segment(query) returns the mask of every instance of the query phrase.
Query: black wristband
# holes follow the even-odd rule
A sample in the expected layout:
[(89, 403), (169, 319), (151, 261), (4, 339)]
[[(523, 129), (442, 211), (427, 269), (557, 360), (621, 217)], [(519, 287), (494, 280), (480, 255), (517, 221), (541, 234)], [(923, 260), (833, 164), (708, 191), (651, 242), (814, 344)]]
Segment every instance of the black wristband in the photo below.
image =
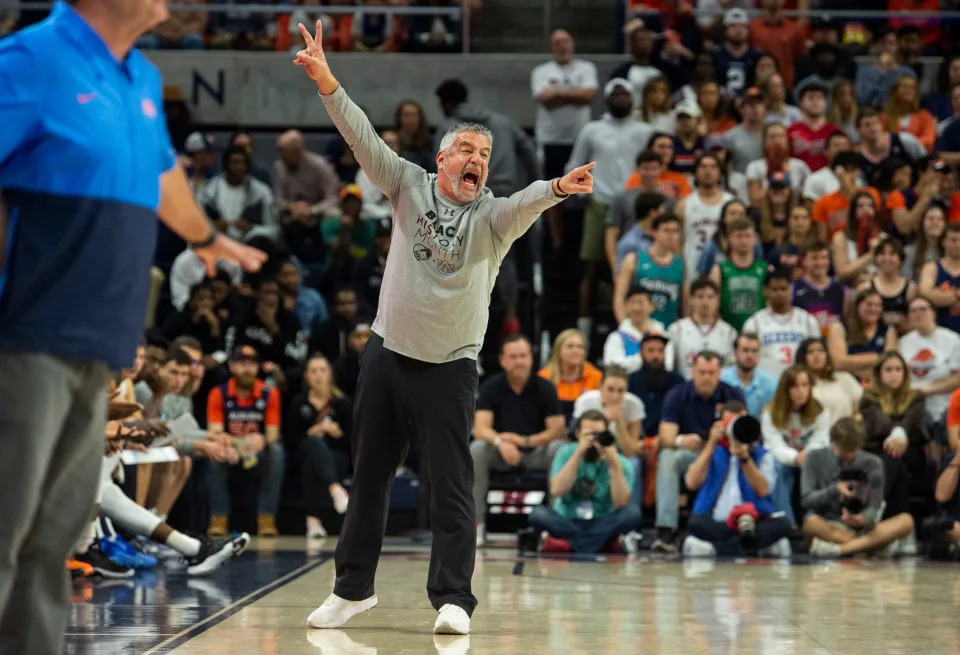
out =
[(748, 457), (743, 457), (738, 459), (742, 465), (750, 461), (750, 458)]
[(211, 246), (214, 242), (218, 234), (218, 230), (211, 224), (211, 229), (208, 237), (201, 241), (195, 242), (189, 242), (190, 247), (194, 249), (202, 249)]
[(569, 195), (570, 194), (564, 192), (562, 189), (560, 182), (561, 178), (556, 178), (555, 183), (556, 181), (556, 188), (559, 193), (558, 195), (561, 197), (568, 197)]

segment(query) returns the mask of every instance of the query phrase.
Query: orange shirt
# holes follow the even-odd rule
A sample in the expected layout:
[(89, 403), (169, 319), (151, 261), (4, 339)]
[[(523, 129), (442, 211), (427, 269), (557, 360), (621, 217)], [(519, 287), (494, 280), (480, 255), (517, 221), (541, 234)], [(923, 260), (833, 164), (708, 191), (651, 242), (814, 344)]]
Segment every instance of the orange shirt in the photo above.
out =
[[(240, 398), (237, 393), (235, 381), (232, 377), (226, 385), (226, 398), (222, 390), (223, 385), (213, 388), (208, 395), (207, 414), (207, 422), (222, 424), (226, 433), (238, 437), (270, 427), (280, 427), (280, 395), (278, 391), (268, 386), (262, 380), (256, 380), (251, 394), (245, 398)], [(228, 406), (227, 400), (232, 401), (233, 409)]]
[[(658, 179), (658, 188), (659, 192), (671, 198), (679, 200), (691, 194), (691, 190), (688, 182), (686, 176), (678, 172), (668, 170), (660, 175)], [(628, 177), (625, 186), (625, 191), (640, 187), (640, 180), (639, 173), (635, 172)]]
[[(816, 223), (822, 223), (828, 225), (828, 235), (830, 239), (838, 232), (845, 229), (850, 205), (850, 200), (839, 190), (821, 197), (814, 205), (812, 212), (812, 220)], [(858, 188), (858, 192), (867, 192), (873, 197), (878, 211), (884, 206), (878, 191), (872, 187)]]
[(925, 149), (929, 153), (934, 151), (936, 139), (936, 119), (926, 110), (922, 109), (909, 115), (905, 127), (902, 120), (896, 127), (895, 132), (905, 132), (915, 136)]
[[(561, 379), (556, 385), (558, 399), (562, 402), (575, 402), (584, 392), (599, 389), (603, 374), (599, 369), (590, 363), (586, 361), (582, 375), (579, 379), (572, 381), (568, 381)], [(538, 372), (538, 375), (543, 378), (549, 380), (550, 376), (549, 369), (545, 367)]]
[(777, 61), (787, 89), (793, 88), (795, 80), (795, 59), (806, 52), (806, 37), (804, 31), (795, 21), (788, 19), (782, 19), (777, 25), (768, 25), (764, 17), (758, 17), (750, 21), (749, 26), (750, 43), (756, 49), (771, 54)]
[(946, 420), (947, 427), (953, 427), (960, 426), (960, 388), (951, 394), (948, 405)]
[(960, 190), (951, 197), (948, 218), (949, 222), (960, 222)]

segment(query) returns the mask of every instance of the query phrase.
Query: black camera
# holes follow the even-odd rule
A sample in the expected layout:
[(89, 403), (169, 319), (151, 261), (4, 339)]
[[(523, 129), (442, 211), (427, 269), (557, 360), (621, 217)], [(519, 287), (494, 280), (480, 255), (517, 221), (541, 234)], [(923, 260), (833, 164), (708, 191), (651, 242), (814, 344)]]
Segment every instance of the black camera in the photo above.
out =
[[(612, 432), (608, 430), (593, 432), (593, 439), (599, 446), (605, 448), (614, 445), (616, 439)], [(591, 463), (598, 461), (600, 454), (598, 450), (594, 448), (590, 448), (584, 455), (584, 460)]]
[(741, 444), (747, 445), (751, 445), (759, 441), (761, 437), (761, 426), (759, 421), (755, 418), (749, 415), (743, 415), (737, 417), (730, 421), (726, 428), (727, 437)]
[(844, 467), (841, 471), (838, 480), (840, 482), (849, 483), (854, 493), (852, 496), (844, 497), (841, 502), (841, 507), (851, 514), (856, 515), (863, 512), (868, 504), (869, 500), (869, 486), (867, 485), (868, 479), (866, 472), (861, 469), (853, 467)]

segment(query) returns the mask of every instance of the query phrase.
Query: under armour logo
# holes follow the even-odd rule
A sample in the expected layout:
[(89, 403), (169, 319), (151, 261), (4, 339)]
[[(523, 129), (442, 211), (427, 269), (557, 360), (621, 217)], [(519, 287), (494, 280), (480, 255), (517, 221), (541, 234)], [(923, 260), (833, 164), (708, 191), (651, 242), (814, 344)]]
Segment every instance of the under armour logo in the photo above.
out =
[(443, 212), (445, 216), (453, 216), (456, 214), (456, 210), (449, 208), (445, 208), (444, 207)]

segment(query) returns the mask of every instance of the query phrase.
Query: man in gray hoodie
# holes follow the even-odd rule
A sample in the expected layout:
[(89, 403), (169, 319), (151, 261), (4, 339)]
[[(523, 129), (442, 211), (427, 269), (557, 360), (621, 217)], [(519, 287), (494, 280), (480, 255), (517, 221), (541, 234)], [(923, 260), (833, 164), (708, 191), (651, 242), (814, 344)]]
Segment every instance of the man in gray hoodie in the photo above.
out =
[(388, 197), (394, 210), (392, 244), (387, 258), (377, 316), (360, 363), (353, 438), (354, 476), (347, 513), (336, 551), (336, 581), (333, 594), (307, 618), (310, 628), (335, 628), (377, 604), (374, 580), (386, 523), (390, 483), (413, 434), (420, 440), (429, 486), (433, 545), (427, 588), (430, 602), (439, 613), (433, 629), (436, 634), (468, 634), (477, 600), (470, 589), (476, 550), (476, 508), (472, 496), (473, 465), (469, 447), (477, 384), (476, 360), (487, 325), (490, 295), (499, 266), (513, 242), (529, 229), (539, 215), (571, 194), (593, 192), (592, 163), (571, 171), (558, 180), (534, 182), (508, 198), (496, 198), (486, 186), (494, 138), (487, 126), (459, 123), (446, 131), (436, 157), (438, 174), (428, 174), (423, 168), (402, 159), (385, 144), (330, 71), (321, 44), (322, 28), (318, 21), (316, 37), (298, 25), (307, 45), (295, 58), (315, 84), (329, 115), (373, 184)]
[[(435, 150), (440, 150), (440, 142), (449, 128), (458, 123), (474, 123), (490, 129), (497, 146), (490, 154), (488, 188), (498, 197), (506, 197), (522, 189), (528, 184), (541, 178), (541, 170), (534, 141), (508, 116), (479, 105), (468, 102), (469, 90), (460, 80), (448, 79), (437, 88), (436, 93), (446, 119), (438, 125), (434, 139)], [(505, 306), (505, 317), (501, 337), (514, 332), (520, 332), (520, 325), (517, 319), (517, 306), (519, 290), (516, 251), (511, 251), (503, 261), (496, 283), (496, 289)], [(540, 261), (542, 234), (539, 220), (527, 238), (528, 252), (533, 261)]]

